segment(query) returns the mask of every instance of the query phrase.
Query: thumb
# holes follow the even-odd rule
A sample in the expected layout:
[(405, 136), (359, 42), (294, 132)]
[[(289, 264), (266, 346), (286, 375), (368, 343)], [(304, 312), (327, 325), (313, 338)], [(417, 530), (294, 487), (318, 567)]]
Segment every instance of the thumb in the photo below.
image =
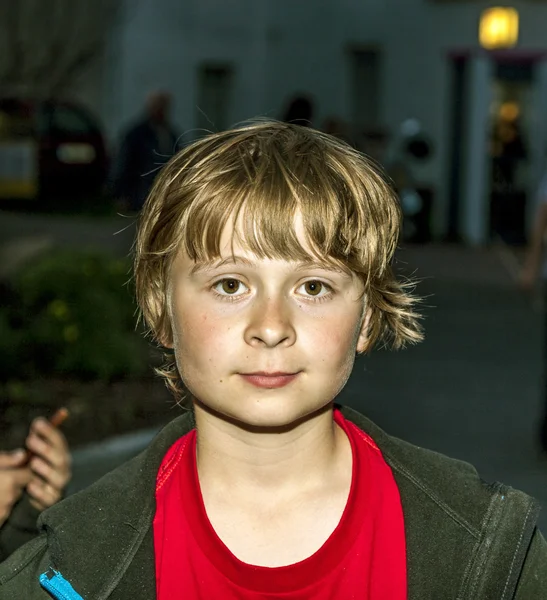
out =
[(21, 466), (24, 462), (26, 458), (27, 454), (24, 450), (18, 449), (11, 452), (0, 452), (0, 468), (4, 469), (15, 468)]

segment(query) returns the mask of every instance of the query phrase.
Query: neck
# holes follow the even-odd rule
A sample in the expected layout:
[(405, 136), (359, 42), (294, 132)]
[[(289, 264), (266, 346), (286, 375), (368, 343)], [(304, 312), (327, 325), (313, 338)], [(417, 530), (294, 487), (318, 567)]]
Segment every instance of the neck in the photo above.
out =
[(287, 427), (272, 429), (246, 427), (212, 412), (196, 401), (195, 412), (197, 431), (197, 465), (200, 482), (204, 494), (213, 487), (217, 493), (229, 492), (233, 496), (235, 490), (243, 494), (253, 494), (254, 498), (271, 497), (274, 490), (276, 498), (288, 497), (310, 487), (319, 487), (338, 473), (341, 461), (345, 461), (351, 451), (347, 438), (341, 429), (334, 423), (332, 405)]

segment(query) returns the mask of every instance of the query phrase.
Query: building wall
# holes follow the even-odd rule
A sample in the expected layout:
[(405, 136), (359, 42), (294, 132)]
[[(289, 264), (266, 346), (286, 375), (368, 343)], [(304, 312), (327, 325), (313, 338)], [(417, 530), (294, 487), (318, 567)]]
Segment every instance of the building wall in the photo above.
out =
[[(381, 0), (372, 0), (369, 7), (355, 0), (301, 0), (297, 3), (292, 0), (193, 0), (183, 3), (172, 0), (162, 0), (162, 10), (157, 10), (160, 3), (150, 0), (137, 0), (127, 8), (125, 26), (113, 36), (105, 78), (105, 117), (110, 134), (141, 109), (146, 92), (161, 86), (172, 90), (176, 100), (175, 118), (182, 128), (192, 128), (196, 120), (196, 70), (201, 63), (229, 63), (235, 67), (234, 90), (230, 113), (232, 123), (259, 115), (280, 116), (291, 96), (299, 92), (311, 93), (317, 103), (317, 123), (330, 113), (345, 118), (348, 112), (347, 83), (347, 42), (378, 41), (378, 23), (382, 18)], [(360, 22), (367, 22), (367, 28), (359, 27)], [(367, 29), (375, 33), (369, 37)]]
[[(478, 26), (481, 12), (494, 3), (487, 1), (450, 2), (421, 0), (386, 0), (385, 9), (392, 15), (396, 15), (391, 26), (386, 28), (385, 40), (387, 59), (386, 67), (385, 110), (386, 123), (396, 124), (411, 116), (417, 118), (434, 140), (436, 151), (432, 159), (417, 169), (418, 177), (434, 186), (436, 193), (436, 202), (434, 208), (434, 230), (437, 235), (443, 235), (446, 226), (448, 194), (446, 185), (449, 165), (450, 73), (448, 54), (453, 50), (474, 49), (478, 51)], [(545, 38), (545, 24), (547, 20), (547, 5), (536, 2), (516, 1), (509, 4), (519, 10), (521, 23), (519, 49), (547, 49)]]
[[(100, 108), (109, 136), (114, 139), (123, 126), (141, 110), (146, 93), (159, 87), (170, 89), (175, 97), (174, 120), (191, 138), (197, 122), (197, 68), (203, 63), (232, 65), (234, 73), (228, 119), (231, 124), (258, 115), (280, 117), (290, 97), (299, 92), (311, 93), (316, 102), (315, 124), (320, 125), (326, 116), (333, 115), (349, 121), (351, 117), (350, 69), (348, 49), (353, 46), (378, 48), (382, 56), (380, 122), (394, 133), (406, 118), (417, 118), (434, 142), (435, 152), (432, 158), (416, 168), (418, 179), (435, 189), (434, 232), (440, 236), (446, 227), (450, 104), (450, 72), (448, 54), (457, 49), (476, 49), (480, 11), (492, 3), (482, 0), (461, 2), (418, 0), (186, 0), (135, 0), (127, 4), (126, 19), (111, 40), (104, 64), (104, 95)], [(546, 48), (544, 25), (547, 21), (547, 4), (520, 0), (512, 3), (521, 13), (521, 48)]]

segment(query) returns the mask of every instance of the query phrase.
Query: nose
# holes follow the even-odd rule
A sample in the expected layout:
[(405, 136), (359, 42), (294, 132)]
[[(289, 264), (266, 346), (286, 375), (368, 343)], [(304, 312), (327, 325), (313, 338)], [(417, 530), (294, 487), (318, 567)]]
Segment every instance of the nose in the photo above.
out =
[(292, 319), (290, 309), (282, 297), (268, 297), (261, 301), (257, 301), (253, 307), (250, 320), (245, 332), (245, 340), (247, 344), (257, 347), (261, 346), (272, 348), (279, 346), (291, 346), (296, 340), (296, 333)]

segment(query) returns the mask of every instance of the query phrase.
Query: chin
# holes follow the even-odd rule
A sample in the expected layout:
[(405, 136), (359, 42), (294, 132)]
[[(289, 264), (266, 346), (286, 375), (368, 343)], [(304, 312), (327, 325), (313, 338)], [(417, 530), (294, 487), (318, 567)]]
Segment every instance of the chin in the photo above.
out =
[(274, 432), (280, 432), (292, 429), (309, 419), (330, 409), (333, 402), (312, 403), (304, 406), (295, 398), (282, 401), (278, 399), (258, 399), (254, 398), (244, 403), (236, 402), (230, 406), (222, 405), (213, 408), (200, 403), (205, 410), (243, 429), (251, 431)]

